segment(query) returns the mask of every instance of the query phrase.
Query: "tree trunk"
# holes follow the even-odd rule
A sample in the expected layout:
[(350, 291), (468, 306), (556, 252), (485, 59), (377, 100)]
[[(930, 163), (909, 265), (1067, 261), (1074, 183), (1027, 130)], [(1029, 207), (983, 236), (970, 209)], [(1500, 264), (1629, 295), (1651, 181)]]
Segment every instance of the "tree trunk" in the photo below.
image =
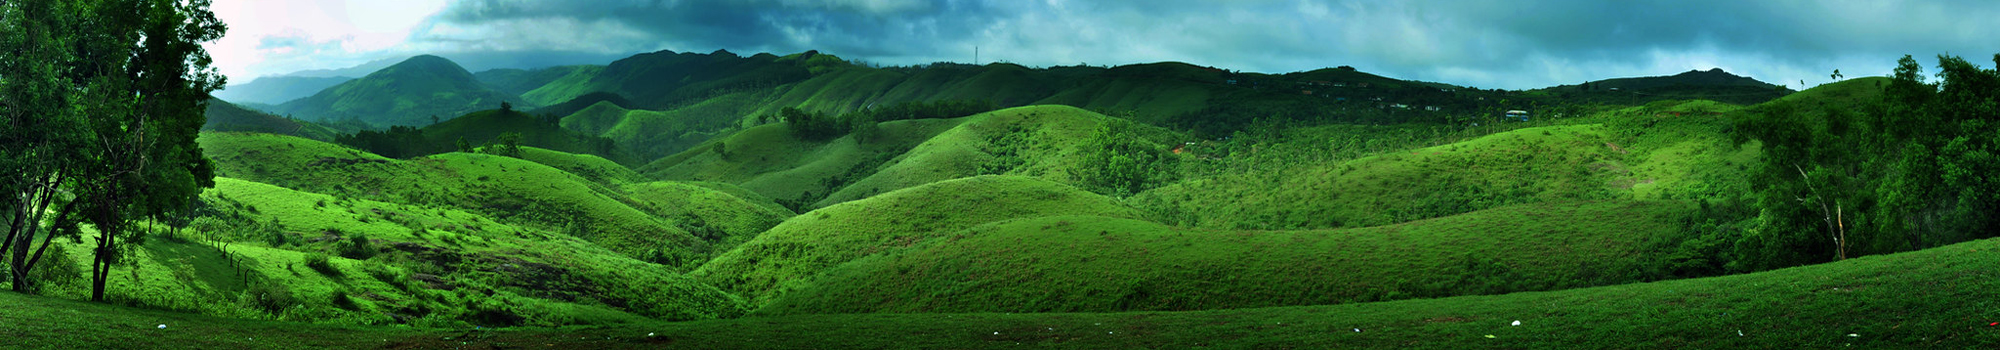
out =
[(4, 215), (8, 241), (0, 245), (0, 252), (8, 255), (8, 271), (13, 291), (25, 292), (27, 288), (26, 281), (26, 257), (28, 242), (33, 233), (19, 231), (20, 223), (25, 220), (19, 216), (18, 208), (9, 202), (8, 208), (0, 210)]
[(115, 227), (99, 227), (99, 243), (95, 253), (92, 277), (92, 292), (91, 301), (100, 302), (104, 301), (104, 295), (106, 284), (112, 265), (112, 256), (115, 252)]

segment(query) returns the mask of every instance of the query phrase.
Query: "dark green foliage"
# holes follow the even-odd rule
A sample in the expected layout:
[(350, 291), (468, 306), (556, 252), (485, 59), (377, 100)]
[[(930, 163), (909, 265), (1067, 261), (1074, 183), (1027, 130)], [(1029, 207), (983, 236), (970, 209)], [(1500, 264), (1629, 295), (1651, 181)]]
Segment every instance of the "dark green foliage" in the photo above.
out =
[(1170, 148), (1147, 139), (1133, 122), (1121, 120), (1107, 122), (1086, 139), (1081, 147), (1085, 166), (1077, 170), (1075, 176), (1081, 180), (1086, 188), (1099, 193), (1121, 197), (1128, 196), (1173, 181), (1178, 174), (1178, 158), (1173, 156)]
[(629, 161), (628, 152), (618, 147), (612, 140), (563, 129), (559, 124), (559, 119), (551, 115), (535, 115), (513, 111), (490, 110), (473, 113), (426, 127), (393, 126), (384, 131), (364, 130), (348, 135), (338, 135), (333, 139), (337, 143), (386, 157), (404, 159), (455, 151), (470, 152), (475, 144), (503, 146), (509, 144), (500, 137), (513, 134), (513, 149), (486, 149), (495, 154), (518, 154), (518, 146), (532, 146), (567, 152), (592, 154), (616, 161)]
[[(1864, 255), (1922, 249), (2000, 234), (2000, 222), (1993, 215), (2000, 207), (2000, 121), (2000, 72), (1980, 68), (1957, 57), (1939, 56), (1940, 81), (1926, 84), (1920, 64), (1906, 55), (1880, 96), (1853, 97), (1851, 104), (1805, 105), (1783, 100), (1763, 105), (1736, 126), (1744, 139), (1761, 141), (1767, 155), (1754, 181), (1759, 191), (1757, 206), (1761, 212), (1753, 232), (1738, 243), (1744, 265), (1756, 269), (1792, 266)], [(1868, 81), (1852, 80), (1848, 84), (1864, 84)]]
[(280, 315), (286, 310), (299, 305), (300, 301), (284, 283), (263, 279), (252, 283), (239, 298), (239, 302), (246, 304), (251, 307), (275, 315)]
[(384, 131), (365, 130), (349, 135), (339, 135), (335, 137), (335, 142), (389, 158), (404, 158), (437, 153), (427, 141), (422, 130), (412, 126), (393, 126)]
[(808, 112), (792, 107), (781, 108), (778, 119), (787, 124), (788, 129), (798, 138), (809, 140), (828, 140), (844, 135), (848, 132), (847, 126), (835, 119), (818, 112)]
[[(33, 291), (27, 272), (43, 258), (48, 244), (30, 248), (37, 236), (50, 243), (55, 237), (77, 234), (80, 223), (95, 227), (95, 253), (91, 263), (92, 299), (100, 301), (113, 263), (136, 242), (147, 232), (131, 224), (141, 219), (175, 217), (189, 209), (190, 198), (213, 183), (213, 167), (194, 142), (211, 92), (225, 85), (200, 43), (220, 39), (226, 27), (208, 10), (209, 1), (25, 1), (0, 3), (0, 52), (0, 99), (0, 115), (6, 131), (0, 137), (0, 165), (18, 174), (0, 181), (0, 190), (20, 200), (12, 218), (0, 249), (8, 258), (16, 291)], [(54, 223), (43, 231), (44, 214)]]
[(341, 276), (342, 272), (332, 265), (331, 258), (329, 255), (322, 253), (308, 253), (304, 259), (304, 264), (315, 271), (327, 276)]
[(521, 143), (522, 135), (519, 133), (509, 132), (500, 134), (488, 147), (489, 152), (494, 154), (513, 157), (521, 157)]
[(339, 248), (339, 252), (340, 256), (352, 259), (361, 260), (365, 260), (376, 256), (380, 251), (373, 242), (365, 234), (355, 233), (349, 236), (347, 241), (342, 243)]
[(331, 129), (315, 123), (283, 117), (245, 108), (217, 99), (210, 99), (204, 114), (206, 121), (202, 127), (202, 131), (220, 131), (259, 132), (289, 135), (324, 141), (332, 141), (338, 133)]
[(1619, 78), (1594, 81), (1576, 85), (1566, 85), (1537, 90), (1554, 94), (1566, 102), (1591, 104), (1642, 105), (1656, 101), (1684, 99), (1703, 99), (1735, 104), (1750, 105), (1762, 103), (1785, 96), (1793, 92), (1788, 88), (1725, 72), (1719, 69), (1693, 70), (1670, 76)]

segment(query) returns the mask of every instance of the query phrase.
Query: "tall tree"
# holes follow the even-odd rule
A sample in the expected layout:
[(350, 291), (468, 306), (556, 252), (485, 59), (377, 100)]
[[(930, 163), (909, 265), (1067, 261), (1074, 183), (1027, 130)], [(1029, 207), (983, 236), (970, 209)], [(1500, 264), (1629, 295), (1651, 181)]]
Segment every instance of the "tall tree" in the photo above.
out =
[[(227, 28), (210, 13), (208, 0), (24, 0), (6, 2), (0, 16), (10, 34), (0, 49), (11, 53), (1, 64), (0, 100), (7, 101), (5, 115), (12, 131), (3, 142), (8, 155), (26, 155), (22, 175), (3, 184), (20, 203), (5, 248), (16, 262), (10, 270), (16, 290), (32, 290), (25, 273), (37, 263), (55, 237), (78, 234), (81, 223), (96, 228), (92, 267), (92, 299), (101, 301), (111, 267), (126, 250), (120, 241), (141, 239), (144, 232), (131, 227), (141, 219), (160, 219), (184, 210), (202, 188), (213, 186), (213, 168), (194, 141), (204, 120), (203, 113), (210, 93), (225, 84), (200, 43), (219, 39)], [(45, 233), (42, 244), (25, 253), (38, 230)], [(44, 227), (42, 215), (52, 215), (53, 222)]]

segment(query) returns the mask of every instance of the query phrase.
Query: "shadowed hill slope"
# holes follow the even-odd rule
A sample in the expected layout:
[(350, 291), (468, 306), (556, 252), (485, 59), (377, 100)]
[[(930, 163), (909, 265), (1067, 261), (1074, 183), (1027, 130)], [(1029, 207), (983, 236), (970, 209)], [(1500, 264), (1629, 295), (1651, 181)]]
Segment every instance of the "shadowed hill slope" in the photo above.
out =
[(338, 132), (319, 124), (287, 118), (249, 109), (218, 99), (210, 99), (204, 114), (206, 120), (201, 131), (256, 132), (291, 135), (321, 141), (332, 141)]

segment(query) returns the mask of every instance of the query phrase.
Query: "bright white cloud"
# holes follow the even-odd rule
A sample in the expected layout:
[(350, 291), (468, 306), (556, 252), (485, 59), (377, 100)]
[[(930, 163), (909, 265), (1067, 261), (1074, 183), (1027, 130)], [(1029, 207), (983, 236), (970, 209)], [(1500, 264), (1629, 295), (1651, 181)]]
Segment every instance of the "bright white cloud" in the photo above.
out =
[(246, 83), (253, 77), (286, 73), (299, 70), (340, 68), (411, 51), (403, 46), (412, 33), (423, 25), (427, 19), (444, 8), (445, 0), (307, 0), (217, 0), (212, 5), (212, 11), (230, 27), (224, 38), (206, 45), (218, 68), (235, 83)]

